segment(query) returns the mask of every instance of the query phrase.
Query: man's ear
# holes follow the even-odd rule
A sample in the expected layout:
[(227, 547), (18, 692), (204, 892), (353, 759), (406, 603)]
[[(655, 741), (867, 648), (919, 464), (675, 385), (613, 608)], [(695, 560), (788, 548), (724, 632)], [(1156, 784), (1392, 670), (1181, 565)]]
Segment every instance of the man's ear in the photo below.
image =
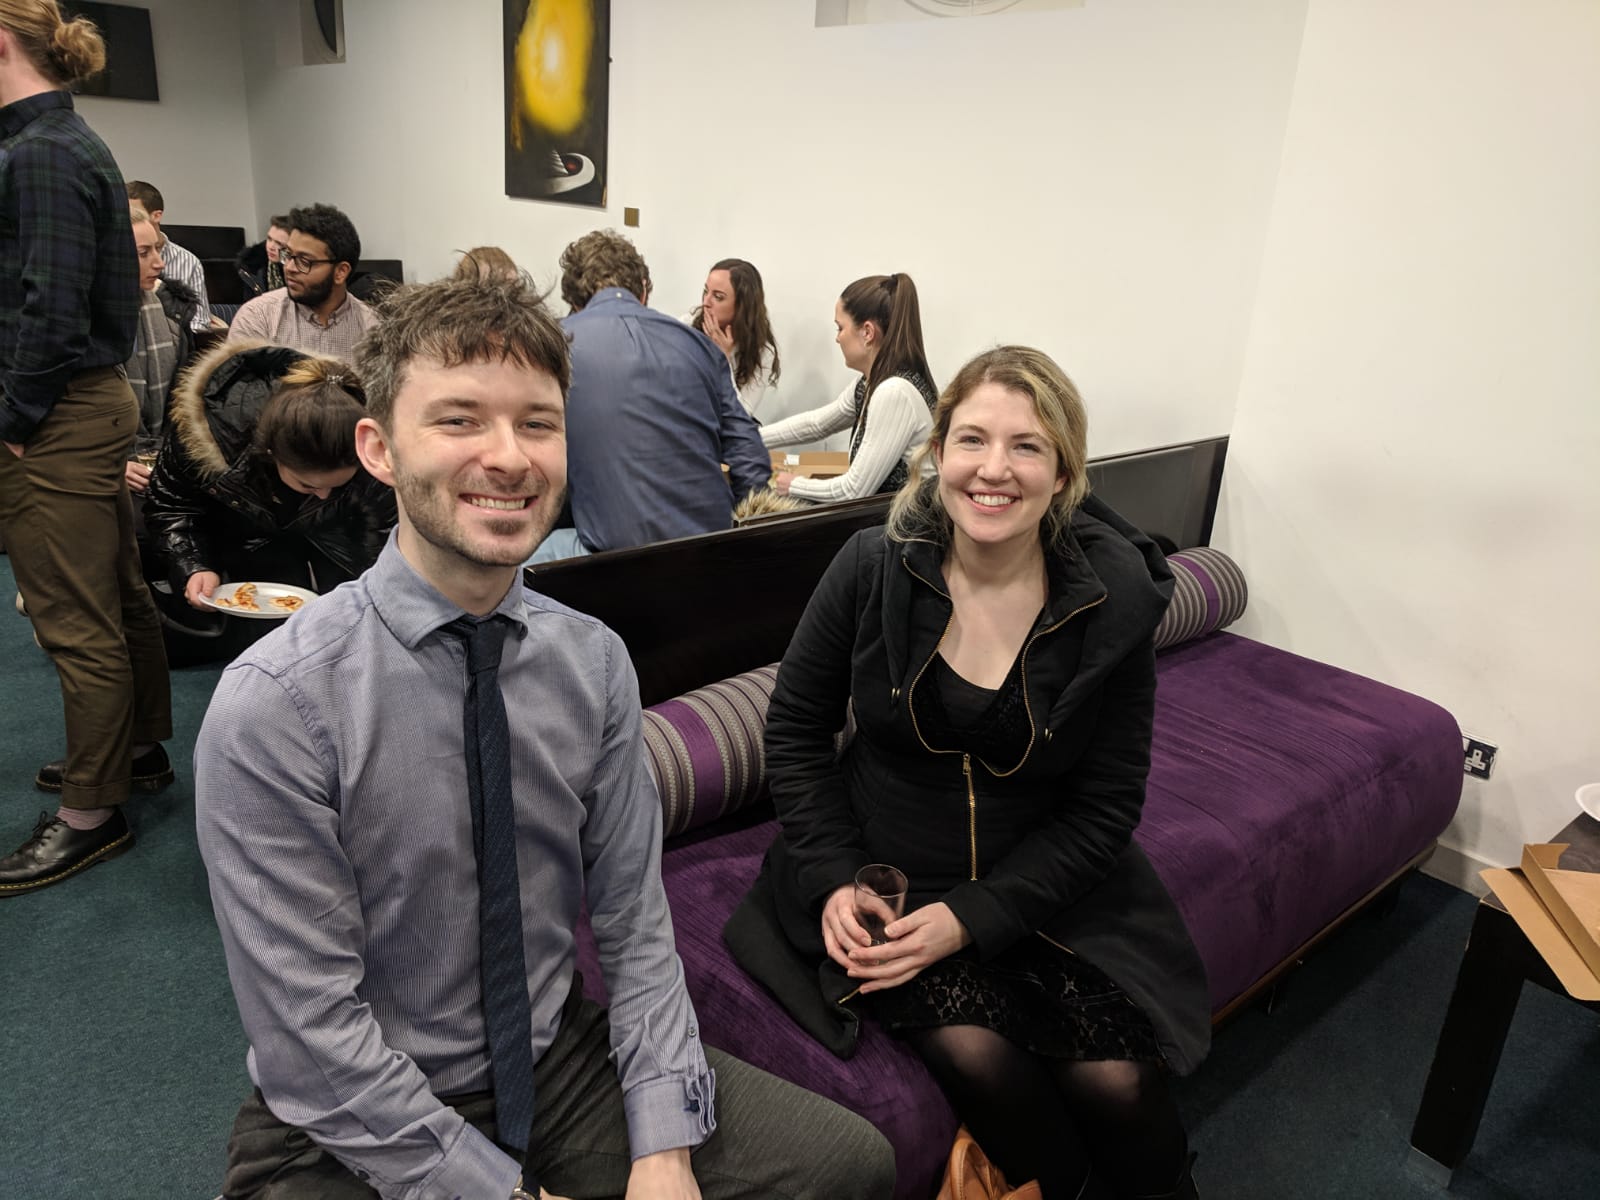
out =
[(352, 264), (345, 262), (341, 262), (335, 265), (333, 275), (334, 281), (339, 284), (344, 284), (350, 275), (353, 269)]
[(388, 436), (377, 421), (370, 417), (364, 417), (359, 420), (355, 430), (356, 448), (361, 463), (368, 473), (381, 482), (391, 487), (395, 486), (395, 476)]

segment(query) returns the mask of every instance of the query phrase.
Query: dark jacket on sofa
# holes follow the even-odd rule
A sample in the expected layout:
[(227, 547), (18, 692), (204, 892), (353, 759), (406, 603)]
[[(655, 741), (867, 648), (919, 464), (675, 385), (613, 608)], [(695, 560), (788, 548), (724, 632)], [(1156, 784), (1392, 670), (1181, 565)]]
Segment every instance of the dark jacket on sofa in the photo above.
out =
[(246, 301), (266, 292), (283, 286), (281, 266), (270, 261), (267, 252), (265, 240), (258, 243), (247, 246), (236, 256), (235, 265)]
[(297, 537), (336, 567), (342, 578), (318, 581), (325, 586), (357, 576), (375, 561), (397, 519), (394, 492), (358, 467), (355, 476), (324, 500), (285, 489), (273, 464), (251, 447), (256, 423), (279, 378), (305, 355), (292, 349), (247, 342), (224, 343), (197, 361), (174, 395), (169, 422), (145, 501), (144, 519), (178, 589), (197, 571), (217, 571), (271, 542)]
[[(928, 540), (892, 543), (881, 529), (862, 531), (846, 544), (821, 580), (782, 662), (766, 723), (766, 770), (784, 834), (774, 843), (753, 896), (729, 923), (728, 939), (737, 957), (836, 1052), (849, 1041), (850, 1018), (835, 1004), (819, 1024), (818, 997), (843, 997), (852, 987), (825, 962), (821, 988), (797, 996), (795, 962), (773, 962), (788, 948), (814, 963), (825, 957), (819, 919), (822, 902), (868, 862), (891, 862), (910, 878), (908, 910), (943, 899), (974, 938), (966, 953), (990, 959), (1025, 937), (1042, 935), (1104, 969), (1151, 1017), (1169, 1062), (1181, 1072), (1194, 1068), (1209, 1045), (1210, 1009), (1203, 968), (1178, 911), (1131, 835), (1140, 818), (1149, 759), (1156, 671), (1151, 637), (1171, 597), (1172, 577), (1159, 549), (1093, 497), (1075, 515), (1066, 549), (1048, 557), (1049, 597), (1023, 652), (1022, 676), (1033, 737), (1020, 761), (991, 763), (926, 743), (913, 718), (912, 691), (934, 685), (929, 667), (951, 616), (943, 574), (944, 534), (929, 530)], [(836, 757), (833, 743), (852, 701), (855, 737)], [(785, 939), (760, 935), (775, 919)]]

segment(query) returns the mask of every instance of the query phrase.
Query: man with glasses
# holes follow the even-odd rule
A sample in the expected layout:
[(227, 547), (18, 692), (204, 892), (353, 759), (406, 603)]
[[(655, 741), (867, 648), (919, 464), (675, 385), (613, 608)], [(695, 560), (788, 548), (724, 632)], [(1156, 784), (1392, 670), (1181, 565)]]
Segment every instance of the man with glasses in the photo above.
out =
[(348, 217), (332, 205), (316, 204), (290, 210), (287, 246), (279, 255), (285, 286), (252, 299), (240, 308), (230, 328), (229, 340), (257, 339), (353, 363), (355, 346), (378, 319), (372, 308), (348, 293), (346, 284), (360, 256), (360, 238)]

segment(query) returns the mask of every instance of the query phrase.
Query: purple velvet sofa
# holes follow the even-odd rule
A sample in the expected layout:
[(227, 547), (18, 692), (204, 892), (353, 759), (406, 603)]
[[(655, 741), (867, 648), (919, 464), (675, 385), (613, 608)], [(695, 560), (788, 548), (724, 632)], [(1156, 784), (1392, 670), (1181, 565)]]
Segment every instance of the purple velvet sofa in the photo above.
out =
[[(1319, 939), (1423, 860), (1456, 811), (1461, 787), (1459, 731), (1449, 713), (1416, 695), (1219, 630), (1243, 613), (1244, 577), (1224, 554), (1202, 547), (1174, 555), (1177, 594), (1158, 634), (1158, 688), (1151, 772), (1139, 840), (1182, 910), (1208, 970), (1214, 1011), (1220, 1019), (1273, 980)], [(768, 666), (725, 679), (646, 710), (646, 741), (665, 812), (664, 874), (678, 945), (705, 1041), (837, 1101), (872, 1120), (896, 1146), (900, 1197), (927, 1198), (935, 1191), (958, 1123), (937, 1087), (912, 1052), (867, 1022), (853, 1058), (840, 1061), (809, 1038), (770, 996), (735, 965), (721, 939), (722, 927), (757, 872), (775, 831), (762, 777), (761, 725), (777, 668)], [(589, 989), (603, 997), (593, 948), (584, 930), (579, 956)]]

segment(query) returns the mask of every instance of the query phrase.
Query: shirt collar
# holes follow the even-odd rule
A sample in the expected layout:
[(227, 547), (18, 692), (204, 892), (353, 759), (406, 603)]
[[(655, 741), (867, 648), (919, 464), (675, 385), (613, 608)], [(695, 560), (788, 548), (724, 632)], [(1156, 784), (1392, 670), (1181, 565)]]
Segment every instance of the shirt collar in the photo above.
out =
[(72, 110), (74, 105), (70, 94), (63, 90), (52, 90), (26, 97), (0, 108), (0, 137), (11, 138), (41, 115), (51, 110), (61, 108)]
[(622, 302), (642, 307), (640, 300), (632, 293), (626, 289), (618, 287), (604, 288), (595, 294), (585, 306), (585, 310), (595, 307), (603, 303)]
[[(423, 578), (405, 558), (397, 546), (398, 530), (391, 532), (388, 541), (375, 564), (365, 575), (366, 586), (374, 607), (391, 632), (408, 650), (416, 648), (424, 639), (452, 621), (468, 615)], [(507, 617), (517, 628), (519, 638), (527, 631), (528, 618), (524, 591), (520, 575), (493, 611), (493, 615)]]
[(329, 314), (326, 326), (321, 323), (310, 309), (293, 301), (285, 289), (284, 296), (293, 306), (298, 318), (309, 322), (320, 329), (330, 329), (336, 326), (350, 313), (352, 305), (352, 297), (348, 291), (339, 305)]

